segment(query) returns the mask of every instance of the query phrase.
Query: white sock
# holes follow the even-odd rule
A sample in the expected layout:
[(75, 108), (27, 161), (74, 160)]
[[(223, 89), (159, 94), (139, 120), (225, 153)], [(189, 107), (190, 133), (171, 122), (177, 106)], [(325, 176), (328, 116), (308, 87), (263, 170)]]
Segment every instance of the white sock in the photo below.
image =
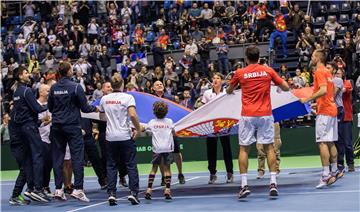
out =
[(270, 172), (270, 184), (274, 184), (272, 183), (277, 184), (276, 179), (276, 172)]
[(329, 166), (324, 166), (323, 169), (323, 176), (328, 176), (330, 172), (330, 170)]
[(241, 178), (241, 186), (243, 187), (247, 185), (248, 185), (247, 182), (247, 174), (246, 173), (244, 174), (240, 174)]
[(331, 171), (333, 172), (337, 172), (335, 171), (339, 168), (337, 168), (337, 163), (331, 163)]

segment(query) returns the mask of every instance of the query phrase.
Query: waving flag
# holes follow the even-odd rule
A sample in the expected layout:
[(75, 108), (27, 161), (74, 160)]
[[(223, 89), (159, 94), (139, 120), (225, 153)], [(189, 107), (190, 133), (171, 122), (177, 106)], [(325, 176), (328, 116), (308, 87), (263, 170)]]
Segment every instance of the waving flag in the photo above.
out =
[(180, 105), (176, 103), (166, 99), (160, 98), (150, 94), (139, 92), (128, 92), (128, 94), (132, 95), (135, 99), (136, 105), (136, 109), (139, 119), (141, 123), (148, 123), (151, 119), (155, 118), (154, 114), (153, 113), (153, 103), (157, 101), (163, 101), (167, 103), (168, 105), (168, 113), (166, 117), (172, 119), (174, 123), (175, 123), (184, 117), (192, 112), (193, 111)]
[[(241, 112), (241, 91), (235, 91), (235, 95), (230, 95), (224, 94), (213, 100), (197, 110), (188, 115), (175, 124), (175, 130), (178, 136), (183, 137), (217, 136), (227, 134), (237, 134), (237, 127)], [(297, 97), (291, 92), (283, 92), (278, 90), (277, 87), (271, 87), (271, 102), (273, 110), (273, 115), (276, 122), (281, 120), (288, 119), (307, 114), (308, 114), (311, 108), (307, 105), (299, 102), (299, 97)], [(305, 92), (304, 95), (308, 95)]]
[[(166, 117), (172, 119), (174, 123), (175, 123), (193, 111), (180, 105), (176, 103), (166, 99), (160, 98), (150, 94), (139, 92), (126, 92), (131, 95), (135, 98), (136, 106), (136, 111), (139, 118), (140, 123), (148, 123), (151, 119), (155, 118), (154, 114), (153, 113), (153, 103), (157, 101), (163, 101), (167, 103), (169, 108), (168, 113)], [(87, 114), (83, 113), (81, 114), (83, 118), (87, 118), (99, 120), (99, 113), (89, 113)], [(100, 103), (100, 99), (96, 99), (92, 104), (94, 106), (98, 106)]]

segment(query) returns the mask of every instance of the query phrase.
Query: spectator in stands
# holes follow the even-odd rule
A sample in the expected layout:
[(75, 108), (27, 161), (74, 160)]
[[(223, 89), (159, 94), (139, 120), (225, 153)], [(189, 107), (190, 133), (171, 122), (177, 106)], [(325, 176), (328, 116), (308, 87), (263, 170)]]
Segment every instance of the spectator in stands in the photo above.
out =
[(299, 34), (301, 35), (300, 37), (301, 39), (305, 39), (307, 42), (313, 46), (314, 46), (316, 40), (314, 35), (313, 35), (310, 27), (306, 27), (304, 33)]
[(196, 56), (198, 52), (198, 48), (196, 44), (194, 43), (192, 39), (190, 39), (185, 47), (185, 51), (188, 51), (192, 57), (195, 57)]
[(170, 42), (170, 38), (166, 33), (165, 29), (161, 29), (160, 34), (157, 41), (158, 41), (162, 49), (165, 50), (167, 49), (167, 46)]
[(90, 44), (91, 43), (97, 38), (99, 29), (99, 25), (96, 22), (96, 18), (91, 18), (91, 22), (87, 25), (87, 32), (89, 40)]
[(24, 5), (22, 9), (24, 10), (24, 17), (26, 18), (30, 17), (28, 18), (33, 18), (34, 16), (36, 7), (35, 6), (32, 2), (33, 1), (28, 0), (30, 1), (27, 1), (25, 5)]
[(82, 44), (79, 45), (79, 52), (80, 56), (86, 58), (88, 56), (90, 49), (91, 46), (90, 45), (87, 41), (87, 38), (84, 38)]
[(276, 38), (276, 37), (280, 37), (283, 49), (283, 57), (286, 58), (288, 57), (288, 53), (286, 45), (287, 45), (287, 33), (286, 20), (284, 20), (288, 17), (288, 13), (284, 15), (280, 13), (280, 10), (276, 10), (275, 17), (274, 17), (276, 29), (275, 31), (271, 33), (270, 40), (270, 50), (271, 52), (274, 48), (274, 42)]
[(255, 34), (257, 38), (258, 39), (259, 39), (266, 28), (272, 31), (274, 27), (269, 16), (272, 17), (272, 14), (268, 12), (267, 6), (266, 5), (263, 1), (259, 1), (258, 5), (255, 8), (256, 26), (257, 29), (256, 30)]
[(55, 66), (55, 65), (57, 62), (57, 61), (49, 51), (46, 56), (40, 63), (44, 65), (42, 71), (44, 73), (48, 72), (50, 70), (54, 70)]
[(337, 30), (341, 27), (341, 23), (340, 25), (336, 20), (336, 16), (330, 16), (329, 15), (328, 20), (325, 24), (324, 29), (325, 31), (326, 29), (327, 35), (328, 36), (330, 37), (332, 42), (335, 40), (336, 33), (336, 29)]
[(3, 113), (1, 128), (1, 144), (5, 144), (10, 142), (9, 129), (8, 125), (10, 120), (9, 114), (5, 113), (4, 115)]
[(208, 3), (204, 3), (203, 9), (201, 10), (201, 14), (200, 16), (202, 21), (200, 22), (203, 24), (201, 24), (203, 28), (207, 28), (211, 23), (211, 19), (213, 18), (214, 13), (212, 9), (210, 8), (209, 7)]
[(105, 45), (102, 48), (101, 52), (99, 53), (98, 60), (100, 62), (101, 66), (101, 68), (100, 68), (102, 76), (109, 80), (112, 76), (111, 60), (111, 56)]
[(288, 68), (285, 64), (281, 64), (280, 68), (279, 69), (279, 74), (281, 77), (285, 77), (286, 80), (290, 78), (291, 76), (289, 72), (288, 73)]
[(293, 8), (289, 13), (290, 19), (290, 26), (295, 37), (298, 37), (300, 34), (301, 33), (302, 21), (304, 19), (305, 13), (301, 10), (300, 9), (298, 4), (295, 4)]
[(291, 79), (293, 79), (293, 83), (296, 89), (297, 88), (301, 88), (305, 87), (305, 82), (304, 78), (300, 75), (302, 74), (300, 69), (296, 69), (295, 74), (296, 72), (296, 76)]
[(199, 8), (198, 7), (197, 3), (193, 3), (192, 6), (192, 7), (189, 11), (189, 17), (191, 22), (191, 26), (193, 26), (197, 25), (198, 20), (201, 18), (201, 9)]
[(302, 35), (302, 38), (299, 38), (299, 40), (297, 44), (296, 43), (296, 48), (298, 52), (299, 56), (299, 62), (298, 66), (301, 68), (308, 66), (308, 65), (310, 61), (312, 50), (312, 48), (308, 41)]
[(346, 65), (345, 69), (345, 73), (347, 77), (347, 78), (351, 78), (351, 76), (353, 72), (353, 53), (355, 53), (355, 47), (351, 41), (350, 39), (345, 39), (345, 45), (344, 49), (343, 49), (341, 54), (341, 58), (344, 58), (345, 61), (344, 61)]
[(219, 72), (223, 74), (223, 75), (227, 75), (229, 72), (229, 63), (228, 56), (229, 48), (225, 43), (224, 39), (223, 38), (220, 42), (220, 45), (217, 46), (216, 51), (216, 52), (218, 56), (218, 68)]
[(198, 46), (200, 58), (201, 71), (203, 76), (208, 75), (208, 67), (210, 60), (210, 46), (209, 41), (207, 41), (205, 37), (202, 37), (200, 43), (199, 41)]
[(195, 90), (194, 88), (186, 87), (185, 86), (183, 93), (183, 99), (181, 102), (180, 100), (180, 104), (189, 109), (194, 110), (194, 106), (196, 99), (196, 95)]
[(183, 69), (187, 69), (191, 71), (192, 71), (192, 67), (194, 58), (191, 54), (190, 51), (185, 51), (183, 56), (179, 62), (179, 63)]

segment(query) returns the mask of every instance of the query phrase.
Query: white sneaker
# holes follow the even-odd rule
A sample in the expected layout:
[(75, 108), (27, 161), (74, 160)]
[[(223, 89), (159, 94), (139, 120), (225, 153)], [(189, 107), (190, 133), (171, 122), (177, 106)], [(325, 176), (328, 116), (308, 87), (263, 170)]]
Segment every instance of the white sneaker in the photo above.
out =
[(81, 201), (86, 202), (90, 202), (90, 201), (86, 196), (83, 190), (81, 189), (74, 189), (72, 193), (71, 192), (71, 196)]
[(54, 198), (62, 201), (66, 201), (67, 199), (63, 190), (64, 189), (56, 189), (54, 193)]
[(326, 176), (322, 176), (320, 180), (320, 183), (315, 187), (318, 189), (319, 189), (323, 188), (332, 184), (336, 181), (336, 177), (334, 177), (330, 175)]
[(210, 178), (208, 184), (214, 184), (216, 182), (217, 178), (217, 176), (216, 175), (212, 175), (211, 173)]

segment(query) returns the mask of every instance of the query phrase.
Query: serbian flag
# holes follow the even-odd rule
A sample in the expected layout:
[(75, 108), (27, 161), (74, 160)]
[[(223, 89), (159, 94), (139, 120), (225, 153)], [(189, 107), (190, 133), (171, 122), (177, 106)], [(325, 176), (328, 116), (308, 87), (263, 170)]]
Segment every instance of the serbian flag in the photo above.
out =
[[(153, 113), (153, 104), (157, 101), (164, 101), (168, 106), (168, 113), (166, 117), (172, 119), (174, 123), (175, 123), (193, 111), (189, 109), (172, 101), (155, 96), (147, 93), (139, 92), (126, 92), (133, 96), (135, 100), (136, 106), (136, 110), (140, 123), (146, 124), (152, 119), (156, 118)], [(82, 117), (91, 119), (100, 120), (99, 113), (81, 113)], [(94, 106), (98, 106), (101, 99), (97, 99), (91, 104)]]
[[(220, 136), (219, 135), (237, 134), (238, 132), (237, 126), (241, 113), (241, 90), (236, 90), (234, 95), (223, 94), (185, 117), (175, 124), (175, 129), (177, 136), (182, 137)], [(310, 112), (310, 106), (307, 104), (302, 104), (298, 99), (304, 97), (311, 95), (312, 91), (307, 90), (291, 92), (284, 92), (272, 85), (271, 90), (271, 101), (273, 114), (275, 122), (305, 115)]]

